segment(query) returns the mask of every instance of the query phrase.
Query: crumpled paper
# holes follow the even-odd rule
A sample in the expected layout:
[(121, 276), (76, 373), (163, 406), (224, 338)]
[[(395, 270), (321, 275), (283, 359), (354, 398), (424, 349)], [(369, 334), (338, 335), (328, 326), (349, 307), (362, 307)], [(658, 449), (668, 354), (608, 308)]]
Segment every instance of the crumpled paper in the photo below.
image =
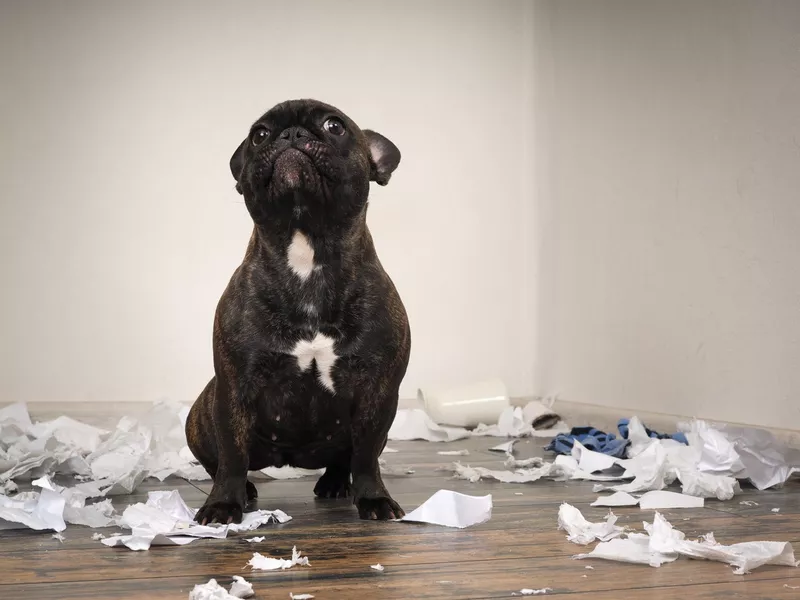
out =
[(606, 541), (620, 536), (625, 528), (615, 525), (617, 518), (613, 513), (609, 513), (604, 522), (596, 523), (589, 522), (576, 507), (563, 502), (559, 509), (558, 518), (558, 529), (566, 531), (568, 540), (577, 544), (586, 545), (596, 540)]
[(491, 518), (492, 508), (492, 496), (471, 496), (448, 490), (439, 490), (416, 509), (402, 517), (399, 521), (425, 523), (457, 528), (464, 528), (485, 522)]
[(503, 471), (499, 470), (493, 470), (483, 467), (472, 467), (467, 465), (463, 465), (459, 462), (455, 462), (450, 469), (454, 471), (456, 478), (465, 479), (473, 483), (483, 479), (495, 480), (505, 483), (529, 483), (534, 482), (544, 477), (549, 477), (559, 475), (564, 472), (559, 465), (555, 463), (544, 463), (537, 467), (525, 468), (519, 468), (512, 471), (508, 470)]
[(652, 490), (637, 498), (625, 492), (617, 492), (609, 496), (600, 497), (590, 506), (632, 506), (639, 505), (641, 509), (667, 509), (690, 508), (700, 508), (704, 506), (704, 498), (665, 490)]
[(310, 566), (308, 557), (302, 557), (295, 545), (292, 550), (292, 559), (283, 559), (265, 556), (258, 553), (254, 553), (252, 558), (247, 563), (254, 570), (283, 570), (288, 569), (296, 565), (305, 566)]
[(681, 555), (697, 559), (704, 559), (722, 562), (734, 566), (734, 574), (743, 574), (767, 564), (798, 567), (791, 543), (787, 542), (746, 542), (727, 546), (717, 543), (712, 532), (697, 541), (686, 540), (684, 533), (675, 529), (660, 513), (655, 512), (653, 523), (644, 523), (646, 534), (633, 533), (628, 535), (626, 539), (613, 539), (607, 542), (600, 542), (590, 553), (575, 555), (576, 559), (594, 558), (642, 564), (658, 567), (667, 562), (675, 561)]
[(59, 532), (66, 529), (66, 524), (63, 516), (65, 504), (65, 499), (55, 491), (44, 489), (38, 494), (34, 493), (32, 498), (28, 495), (19, 494), (12, 499), (4, 495), (0, 495), (0, 528), (13, 528), (17, 523), (35, 530), (52, 530)]
[(86, 424), (64, 416), (50, 421), (34, 424), (31, 420), (26, 405), (19, 403), (0, 409), (0, 485), (6, 486), (8, 481), (30, 472), (34, 477), (45, 473), (62, 473), (93, 479), (104, 495), (132, 492), (145, 477), (152, 476), (162, 480), (172, 474), (192, 480), (209, 479), (208, 475), (193, 457), (186, 444), (184, 426), (189, 407), (171, 401), (157, 401), (142, 419), (123, 417), (112, 432)]
[(243, 578), (239, 576), (233, 576), (233, 581), (230, 587), (230, 592), (221, 587), (215, 579), (211, 579), (205, 584), (197, 584), (189, 594), (189, 600), (231, 600), (248, 598), (254, 595), (253, 586)]
[(261, 510), (245, 513), (241, 524), (213, 525), (199, 525), (193, 521), (197, 510), (187, 506), (177, 491), (150, 491), (147, 502), (128, 506), (119, 519), (120, 526), (131, 529), (131, 534), (121, 534), (110, 536), (101, 540), (103, 544), (111, 547), (124, 546), (136, 551), (147, 550), (153, 545), (185, 545), (199, 538), (225, 538), (231, 532), (249, 531), (271, 522), (284, 523), (291, 520), (290, 516), (279, 510), (271, 511)]

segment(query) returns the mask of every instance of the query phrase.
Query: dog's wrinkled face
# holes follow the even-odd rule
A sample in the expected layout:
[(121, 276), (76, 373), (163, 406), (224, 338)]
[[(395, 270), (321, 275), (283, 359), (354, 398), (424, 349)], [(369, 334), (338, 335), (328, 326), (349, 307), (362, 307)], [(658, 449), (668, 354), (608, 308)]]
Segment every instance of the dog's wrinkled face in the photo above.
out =
[(231, 171), (237, 182), (237, 190), (244, 195), (247, 207), (256, 224), (284, 225), (287, 220), (326, 227), (345, 225), (363, 211), (367, 201), (370, 179), (385, 186), (400, 160), (400, 152), (392, 142), (375, 132), (360, 129), (350, 118), (336, 108), (314, 100), (293, 100), (275, 106), (254, 123), (249, 134), (233, 155), (230, 162)]

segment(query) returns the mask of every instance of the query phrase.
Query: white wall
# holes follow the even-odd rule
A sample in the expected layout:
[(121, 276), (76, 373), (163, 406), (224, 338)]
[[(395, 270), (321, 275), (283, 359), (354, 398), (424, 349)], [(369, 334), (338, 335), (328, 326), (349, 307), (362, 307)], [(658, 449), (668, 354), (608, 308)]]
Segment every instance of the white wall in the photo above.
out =
[(255, 118), (279, 100), (312, 96), (339, 106), (364, 127), (374, 128), (395, 140), (404, 159), (389, 187), (374, 189), (369, 221), (384, 265), (395, 281), (410, 313), (413, 335), (412, 362), (401, 394), (411, 396), (419, 385), (441, 385), (497, 374), (507, 380), (514, 394), (532, 393), (533, 278), (530, 229), (531, 3), (521, 1), (354, 1), (346, 2), (28, 1), (0, 5), (0, 317), (0, 401), (145, 401), (164, 396), (192, 401), (211, 375), (211, 323), (216, 302), (245, 249), (251, 224), (228, 170), (229, 157)]
[(589, 0), (537, 3), (537, 143), (550, 154), (536, 165), (548, 227), (541, 227), (539, 323), (536, 381), (538, 393), (559, 392), (567, 400), (800, 429), (800, 2), (679, 0), (656, 2)]

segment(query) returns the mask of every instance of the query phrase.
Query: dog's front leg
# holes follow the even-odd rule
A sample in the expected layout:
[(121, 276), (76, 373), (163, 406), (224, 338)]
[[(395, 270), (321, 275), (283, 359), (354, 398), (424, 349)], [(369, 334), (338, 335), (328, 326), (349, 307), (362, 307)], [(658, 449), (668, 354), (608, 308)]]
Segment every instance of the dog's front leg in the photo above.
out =
[(246, 489), (249, 460), (249, 450), (254, 421), (253, 411), (249, 409), (247, 384), (238, 384), (227, 380), (223, 377), (217, 377), (213, 409), (214, 435), (216, 440), (218, 463), (213, 478), (213, 487), (204, 505), (198, 512), (195, 519), (202, 524), (215, 522), (222, 523), (241, 522), (243, 511), (246, 505)]
[(392, 499), (382, 480), (378, 459), (386, 443), (387, 435), (396, 412), (398, 400), (396, 390), (393, 397), (367, 400), (363, 397), (358, 404), (352, 418), (352, 467), (354, 503), (357, 507), (361, 519), (384, 520), (399, 518), (405, 514), (401, 507)]

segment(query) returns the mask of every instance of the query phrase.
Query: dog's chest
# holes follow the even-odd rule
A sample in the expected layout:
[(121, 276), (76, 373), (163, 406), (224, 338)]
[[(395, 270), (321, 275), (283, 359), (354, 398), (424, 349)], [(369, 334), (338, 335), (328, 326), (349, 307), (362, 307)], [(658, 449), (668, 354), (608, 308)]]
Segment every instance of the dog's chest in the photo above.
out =
[(335, 349), (335, 338), (316, 331), (312, 339), (302, 339), (296, 342), (291, 352), (297, 362), (297, 366), (301, 373), (308, 373), (315, 369), (318, 383), (331, 393), (336, 393), (332, 372), (338, 358)]

